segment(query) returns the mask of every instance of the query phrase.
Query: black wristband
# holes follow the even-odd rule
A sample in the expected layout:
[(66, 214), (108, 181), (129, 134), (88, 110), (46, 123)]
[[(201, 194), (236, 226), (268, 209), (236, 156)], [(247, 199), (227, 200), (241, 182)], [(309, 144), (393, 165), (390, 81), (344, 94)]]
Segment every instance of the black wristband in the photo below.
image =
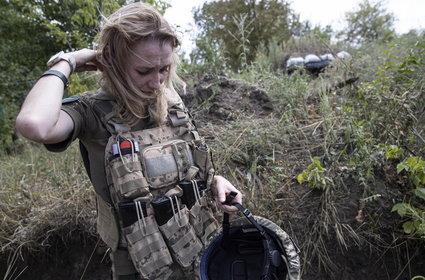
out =
[(40, 78), (45, 76), (52, 75), (53, 75), (59, 78), (63, 81), (64, 85), (64, 88), (67, 88), (69, 86), (69, 82), (67, 78), (62, 72), (55, 70), (48, 70), (42, 74)]

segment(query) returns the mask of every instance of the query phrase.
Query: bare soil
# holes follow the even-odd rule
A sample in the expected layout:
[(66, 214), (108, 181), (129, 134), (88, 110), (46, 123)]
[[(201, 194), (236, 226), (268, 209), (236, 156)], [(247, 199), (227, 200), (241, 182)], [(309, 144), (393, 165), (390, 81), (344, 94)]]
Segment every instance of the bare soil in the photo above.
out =
[[(321, 138), (308, 137), (294, 141), (285, 154), (286, 162), (291, 162), (291, 166), (287, 166), (287, 170), (292, 170), (292, 175), (284, 181), (275, 195), (274, 207), (287, 209), (285, 217), (280, 217), (282, 228), (288, 232), (299, 246), (304, 263), (302, 279), (308, 280), (335, 279), (355, 280), (362, 279), (386, 280), (393, 279), (411, 279), (416, 275), (425, 275), (425, 250), (423, 242), (412, 240), (396, 240), (395, 235), (399, 236), (401, 232), (398, 216), (391, 212), (391, 207), (406, 191), (396, 175), (394, 165), (378, 167), (379, 172), (374, 184), (381, 198), (369, 203), (360, 211), (359, 199), (363, 198), (363, 188), (357, 184), (349, 173), (340, 183), (345, 187), (335, 191), (333, 205), (336, 205), (339, 221), (345, 227), (340, 230), (347, 236), (345, 246), (341, 245), (332, 222), (327, 232), (315, 232), (318, 218), (326, 206), (324, 199), (324, 191), (314, 190), (297, 182), (295, 177), (308, 165), (305, 161), (306, 155), (321, 155), (320, 144)], [(24, 253), (17, 266), (15, 276), (22, 272), (21, 276), (9, 279), (36, 280), (65, 279), (69, 280), (80, 279), (88, 279), (93, 280), (110, 279), (110, 263), (106, 246), (96, 238), (81, 231), (70, 240), (62, 240), (60, 234), (51, 247), (42, 252)], [(273, 112), (273, 105), (265, 91), (224, 77), (207, 76), (189, 90), (183, 98), (187, 106), (192, 110), (198, 121), (200, 127), (208, 123), (213, 127), (231, 121), (244, 115), (262, 118)], [(316, 234), (328, 252), (323, 252), (328, 261), (322, 263), (317, 257), (306, 259), (307, 251), (314, 249), (314, 244), (306, 244)], [(8, 260), (4, 256), (0, 263), (0, 275), (4, 275)], [(307, 152), (304, 147), (311, 147)]]

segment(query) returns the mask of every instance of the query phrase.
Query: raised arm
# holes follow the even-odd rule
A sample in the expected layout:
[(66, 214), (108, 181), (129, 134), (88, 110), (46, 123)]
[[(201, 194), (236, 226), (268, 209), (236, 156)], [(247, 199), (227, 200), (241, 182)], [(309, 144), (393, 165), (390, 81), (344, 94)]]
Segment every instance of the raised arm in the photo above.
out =
[[(47, 75), (41, 77), (32, 88), (26, 98), (23, 104), (20, 112), (16, 120), (16, 128), (21, 135), (31, 140), (47, 144), (60, 142), (66, 139), (72, 132), (74, 128), (74, 124), (71, 118), (68, 114), (61, 110), (61, 101), (63, 97), (64, 89), (64, 81), (59, 77), (55, 75)], [(93, 50), (83, 49), (77, 51), (65, 54), (65, 57), (71, 57), (71, 60), (75, 60), (76, 67), (74, 72), (89, 71), (97, 70), (96, 52)], [(60, 60), (49, 69), (58, 71), (68, 78), (72, 72), (71, 65), (65, 60)]]

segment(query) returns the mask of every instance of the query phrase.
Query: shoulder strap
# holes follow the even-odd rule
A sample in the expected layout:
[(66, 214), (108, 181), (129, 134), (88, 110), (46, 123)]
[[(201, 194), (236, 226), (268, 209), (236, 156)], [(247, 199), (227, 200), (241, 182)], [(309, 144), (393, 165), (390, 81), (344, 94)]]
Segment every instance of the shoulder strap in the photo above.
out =
[(102, 122), (104, 126), (111, 135), (115, 135), (121, 132), (128, 132), (130, 129), (130, 127), (126, 125), (117, 122), (113, 119), (115, 115), (114, 110), (114, 104), (111, 100), (101, 99), (95, 99), (91, 102), (91, 106), (95, 112)]
[[(90, 103), (91, 106), (102, 122), (104, 126), (111, 135), (116, 135), (123, 132), (127, 132), (131, 130), (130, 126), (120, 123), (115, 120), (114, 104), (112, 99), (103, 92), (97, 92), (95, 96)], [(190, 116), (187, 110), (179, 97), (176, 93), (177, 97), (174, 95), (172, 99), (169, 95), (168, 109), (167, 113), (171, 123), (174, 127), (181, 126), (189, 122), (190, 120)]]

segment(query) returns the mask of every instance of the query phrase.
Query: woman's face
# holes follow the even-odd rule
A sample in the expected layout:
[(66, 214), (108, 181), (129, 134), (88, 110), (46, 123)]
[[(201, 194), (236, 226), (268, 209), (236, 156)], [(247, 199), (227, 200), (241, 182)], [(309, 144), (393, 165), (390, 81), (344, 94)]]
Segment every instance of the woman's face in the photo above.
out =
[(155, 40), (141, 40), (131, 48), (132, 52), (129, 57), (129, 60), (127, 64), (127, 70), (130, 77), (135, 86), (147, 95), (151, 95), (160, 88), (161, 84), (165, 81), (169, 74), (169, 70), (172, 62), (173, 49), (170, 43), (161, 43)]

